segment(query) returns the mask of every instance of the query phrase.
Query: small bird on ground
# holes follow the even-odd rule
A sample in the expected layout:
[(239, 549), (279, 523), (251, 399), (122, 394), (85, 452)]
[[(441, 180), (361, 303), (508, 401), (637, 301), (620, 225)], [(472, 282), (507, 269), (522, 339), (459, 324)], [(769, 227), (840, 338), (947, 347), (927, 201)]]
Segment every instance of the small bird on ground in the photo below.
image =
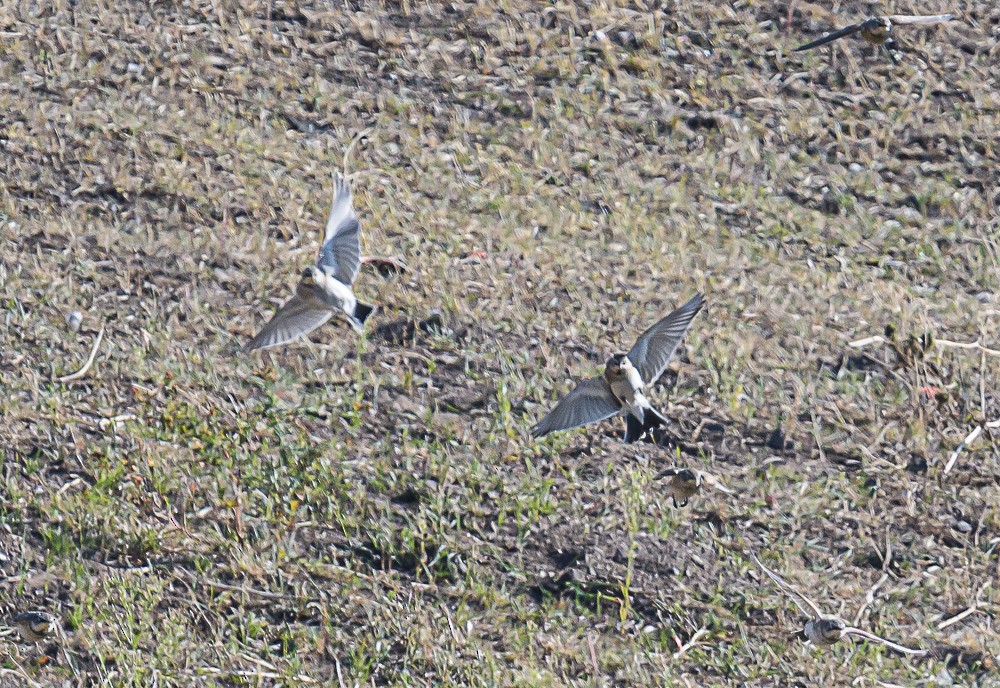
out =
[(27, 611), (13, 617), (12, 622), (25, 640), (29, 642), (38, 643), (47, 638), (54, 629), (58, 618), (53, 615), (42, 611)]
[(948, 22), (954, 18), (954, 14), (941, 14), (939, 15), (890, 15), (873, 17), (835, 31), (813, 41), (795, 48), (794, 51), (804, 51), (821, 46), (843, 37), (859, 33), (866, 42), (875, 45), (884, 45), (891, 37), (893, 25), (921, 25), (925, 26)]
[(753, 551), (748, 549), (749, 554), (755, 563), (795, 604), (804, 615), (811, 618), (797, 634), (803, 639), (811, 642), (818, 646), (830, 646), (847, 636), (855, 636), (881, 643), (888, 647), (901, 653), (920, 656), (927, 654), (927, 650), (908, 648), (858, 628), (847, 625), (842, 619), (824, 614), (813, 601), (798, 591), (776, 573), (764, 565)]
[(567, 430), (603, 420), (621, 413), (626, 415), (625, 443), (635, 442), (653, 429), (666, 424), (664, 417), (654, 409), (645, 395), (645, 389), (661, 376), (693, 319), (705, 303), (703, 296), (699, 294), (655, 324), (642, 334), (627, 354), (615, 354), (608, 361), (603, 375), (585, 380), (559, 402), (531, 431), (533, 436), (540, 437), (555, 431)]
[(658, 475), (656, 479), (670, 478), (667, 489), (676, 508), (687, 506), (689, 499), (700, 490), (703, 483), (730, 495), (734, 494), (732, 490), (723, 485), (719, 479), (709, 473), (688, 468), (678, 467), (671, 467), (664, 470)]
[(281, 345), (302, 337), (323, 325), (338, 311), (343, 312), (356, 331), (360, 332), (366, 320), (376, 310), (376, 306), (358, 302), (351, 288), (361, 263), (359, 234), (360, 224), (353, 210), (351, 188), (343, 178), (335, 175), (332, 206), (326, 228), (324, 240), (316, 265), (306, 269), (293, 297), (284, 304), (258, 334), (246, 345), (245, 350), (262, 349)]

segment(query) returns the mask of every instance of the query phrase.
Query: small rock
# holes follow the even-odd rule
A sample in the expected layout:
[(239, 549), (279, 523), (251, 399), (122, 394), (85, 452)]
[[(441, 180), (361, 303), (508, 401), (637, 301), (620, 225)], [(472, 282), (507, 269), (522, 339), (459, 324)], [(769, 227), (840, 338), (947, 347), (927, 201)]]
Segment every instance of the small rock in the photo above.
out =
[(71, 330), (75, 332), (79, 330), (83, 319), (83, 314), (77, 310), (73, 310), (67, 317), (67, 321), (69, 326)]
[(942, 669), (935, 675), (934, 680), (935, 683), (940, 686), (950, 686), (954, 684), (954, 682), (946, 667), (942, 667)]
[(958, 531), (965, 534), (970, 533), (973, 529), (971, 525), (967, 521), (961, 520), (955, 526)]

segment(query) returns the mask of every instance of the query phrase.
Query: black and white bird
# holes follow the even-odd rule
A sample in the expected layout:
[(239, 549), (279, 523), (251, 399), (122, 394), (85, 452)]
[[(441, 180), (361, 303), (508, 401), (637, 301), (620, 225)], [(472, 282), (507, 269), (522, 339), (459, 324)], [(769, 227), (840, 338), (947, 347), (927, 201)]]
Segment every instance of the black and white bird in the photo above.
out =
[(557, 431), (566, 430), (597, 422), (619, 414), (626, 415), (625, 443), (636, 442), (651, 430), (665, 424), (667, 420), (651, 405), (644, 391), (662, 375), (693, 319), (706, 302), (700, 294), (658, 322), (641, 335), (628, 353), (614, 355), (608, 360), (603, 374), (583, 381), (557, 404), (543, 419), (532, 428), (532, 436), (539, 437)]
[(360, 224), (353, 209), (351, 188), (343, 178), (335, 175), (332, 206), (317, 263), (305, 270), (293, 296), (274, 315), (258, 334), (245, 347), (246, 351), (279, 346), (302, 337), (323, 325), (337, 313), (342, 311), (356, 331), (360, 332), (366, 321), (377, 307), (358, 301), (351, 287), (357, 275), (361, 262), (360, 239)]
[(891, 38), (893, 25), (918, 25), (925, 26), (948, 22), (954, 18), (954, 14), (941, 14), (939, 15), (889, 15), (872, 17), (858, 23), (839, 29), (809, 43), (796, 47), (793, 51), (804, 51), (824, 45), (840, 38), (859, 33), (866, 42), (875, 45), (883, 45)]

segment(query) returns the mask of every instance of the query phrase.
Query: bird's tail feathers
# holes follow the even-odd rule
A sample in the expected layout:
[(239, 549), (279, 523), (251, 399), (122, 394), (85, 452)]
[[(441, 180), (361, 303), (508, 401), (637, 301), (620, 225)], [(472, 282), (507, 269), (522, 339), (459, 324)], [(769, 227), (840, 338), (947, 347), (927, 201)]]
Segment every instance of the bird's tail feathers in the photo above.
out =
[(359, 332), (368, 318), (377, 310), (377, 306), (358, 301), (355, 305), (353, 313), (348, 315), (352, 324)]
[(641, 421), (635, 416), (630, 413), (626, 414), (626, 429), (625, 442), (628, 443), (634, 442), (640, 439), (655, 428), (666, 425), (667, 421), (661, 414), (651, 407), (647, 407), (643, 409), (645, 418)]

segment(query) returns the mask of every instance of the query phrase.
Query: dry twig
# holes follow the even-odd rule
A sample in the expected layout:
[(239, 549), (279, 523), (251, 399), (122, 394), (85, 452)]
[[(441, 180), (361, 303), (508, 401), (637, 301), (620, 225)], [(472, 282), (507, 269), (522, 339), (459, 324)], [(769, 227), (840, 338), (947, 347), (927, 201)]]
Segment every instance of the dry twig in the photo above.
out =
[(677, 659), (683, 656), (688, 651), (697, 644), (698, 641), (708, 633), (708, 628), (702, 627), (692, 635), (689, 641), (680, 646), (677, 652), (673, 653), (673, 658)]
[[(967, 350), (978, 350), (989, 356), (993, 356), (1000, 357), (1000, 350), (990, 348), (983, 345), (978, 340), (974, 342), (956, 342), (934, 338), (931, 342), (931, 346), (939, 346), (943, 348), (951, 348)], [(874, 344), (884, 344), (890, 341), (881, 335), (875, 335), (853, 341), (848, 343), (849, 347), (857, 349), (865, 348)]]
[(58, 382), (70, 382), (80, 379), (86, 375), (94, 361), (100, 344), (106, 331), (103, 324), (96, 338), (89, 356), (84, 365), (77, 372), (58, 378)]

